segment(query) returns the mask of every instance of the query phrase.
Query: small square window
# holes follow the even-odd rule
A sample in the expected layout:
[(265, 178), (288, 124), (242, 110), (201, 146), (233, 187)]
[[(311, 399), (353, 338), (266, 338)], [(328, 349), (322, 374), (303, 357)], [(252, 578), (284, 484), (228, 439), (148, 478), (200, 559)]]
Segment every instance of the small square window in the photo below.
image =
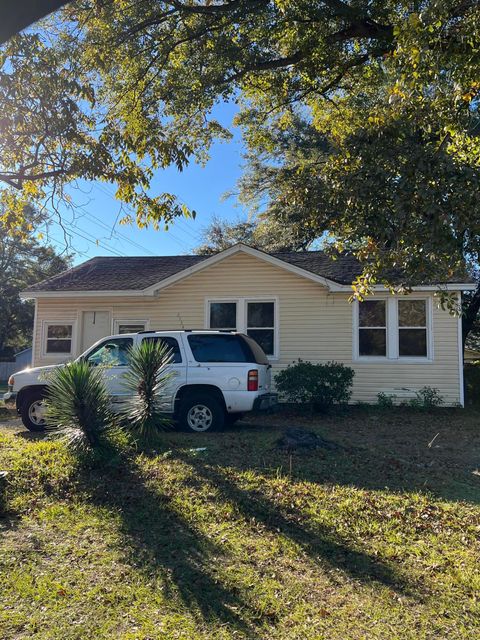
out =
[(70, 354), (72, 351), (72, 344), (73, 324), (47, 324), (46, 341), (46, 354)]

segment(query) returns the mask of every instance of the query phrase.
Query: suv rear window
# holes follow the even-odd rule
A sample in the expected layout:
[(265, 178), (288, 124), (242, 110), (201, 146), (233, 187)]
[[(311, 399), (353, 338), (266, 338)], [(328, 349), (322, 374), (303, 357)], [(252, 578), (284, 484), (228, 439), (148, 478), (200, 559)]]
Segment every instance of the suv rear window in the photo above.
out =
[(251, 349), (254, 356), (255, 362), (258, 364), (263, 364), (268, 365), (269, 363), (268, 359), (264, 351), (256, 341), (250, 337), (244, 334), (243, 338), (248, 344)]
[(243, 336), (230, 334), (195, 334), (188, 336), (188, 341), (194, 357), (197, 362), (233, 362), (254, 363), (256, 361), (251, 348), (247, 343)]

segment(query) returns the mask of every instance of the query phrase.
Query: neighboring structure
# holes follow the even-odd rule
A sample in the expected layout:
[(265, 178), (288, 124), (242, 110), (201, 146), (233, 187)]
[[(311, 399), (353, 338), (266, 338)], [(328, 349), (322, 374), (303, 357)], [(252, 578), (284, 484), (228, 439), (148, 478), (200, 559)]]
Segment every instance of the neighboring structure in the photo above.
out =
[(32, 347), (29, 347), (15, 354), (15, 360), (16, 370), (23, 369), (32, 366), (32, 359), (33, 351)]
[(0, 381), (7, 381), (10, 375), (17, 371), (24, 369), (31, 366), (32, 358), (32, 346), (15, 354), (15, 361), (4, 361), (0, 362)]
[(235, 329), (249, 334), (263, 346), (275, 371), (299, 359), (315, 362), (339, 361), (355, 369), (353, 401), (375, 402), (379, 392), (396, 394), (398, 398), (412, 397), (416, 390), (426, 385), (438, 388), (447, 404), (463, 403), (463, 357), (460, 319), (437, 307), (434, 295), (439, 287), (458, 293), (476, 286), (468, 282), (433, 283), (416, 286), (409, 296), (392, 296), (382, 287), (375, 287), (375, 294), (362, 303), (350, 303), (351, 283), (362, 269), (356, 260), (346, 256), (333, 260), (321, 252), (270, 254), (239, 244), (213, 256), (99, 257), (25, 290), (21, 297), (36, 300), (33, 366), (52, 364), (74, 358), (105, 335), (150, 329)]

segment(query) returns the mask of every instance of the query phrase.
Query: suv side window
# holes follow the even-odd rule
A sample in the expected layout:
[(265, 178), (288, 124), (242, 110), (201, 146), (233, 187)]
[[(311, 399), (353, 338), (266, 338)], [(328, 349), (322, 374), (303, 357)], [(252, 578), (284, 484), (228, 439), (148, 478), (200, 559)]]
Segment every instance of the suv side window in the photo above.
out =
[(130, 338), (112, 338), (107, 340), (99, 345), (87, 355), (86, 361), (93, 366), (116, 367), (128, 365), (128, 350), (133, 346), (133, 339), (129, 337)]
[(241, 336), (228, 334), (224, 335), (218, 334), (194, 334), (188, 336), (188, 341), (194, 357), (197, 362), (239, 362), (241, 363), (256, 362), (248, 345)]
[(143, 341), (159, 341), (165, 344), (172, 353), (172, 364), (181, 363), (182, 359), (179, 344), (177, 340), (172, 337), (149, 336), (144, 338), (143, 337)]

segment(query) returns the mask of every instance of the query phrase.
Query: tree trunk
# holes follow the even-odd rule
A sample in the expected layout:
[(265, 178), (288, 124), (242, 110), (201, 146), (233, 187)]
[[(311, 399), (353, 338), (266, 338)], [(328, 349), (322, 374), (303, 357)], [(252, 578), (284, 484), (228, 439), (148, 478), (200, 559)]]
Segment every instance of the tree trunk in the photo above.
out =
[(465, 308), (462, 320), (462, 327), (463, 347), (465, 347), (465, 343), (468, 336), (473, 327), (478, 314), (480, 310), (480, 283), (479, 283), (466, 309)]

